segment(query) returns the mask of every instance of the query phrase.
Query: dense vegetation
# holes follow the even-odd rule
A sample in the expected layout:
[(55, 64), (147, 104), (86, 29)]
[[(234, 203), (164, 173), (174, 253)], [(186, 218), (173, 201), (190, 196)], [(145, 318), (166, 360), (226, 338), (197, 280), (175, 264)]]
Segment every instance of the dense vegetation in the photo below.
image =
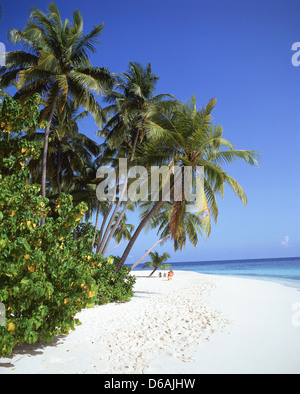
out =
[[(212, 220), (216, 221), (218, 216), (217, 196), (223, 196), (225, 184), (229, 186), (246, 206), (247, 198), (241, 186), (222, 168), (235, 160), (241, 159), (252, 165), (257, 165), (257, 154), (252, 151), (235, 149), (232, 143), (224, 138), (222, 127), (213, 123), (212, 114), (217, 100), (213, 99), (203, 108), (197, 108), (194, 95), (190, 103), (183, 104), (170, 94), (156, 94), (158, 77), (153, 73), (150, 62), (145, 67), (137, 62), (130, 62), (127, 71), (116, 75), (106, 68), (92, 65), (89, 56), (96, 51), (96, 45), (103, 28), (103, 24), (97, 25), (89, 34), (84, 33), (82, 16), (78, 10), (74, 10), (72, 23), (62, 20), (57, 6), (52, 2), (45, 13), (34, 7), (23, 30), (10, 29), (10, 42), (19, 48), (6, 54), (6, 65), (0, 68), (0, 87), (3, 99), (0, 109), (0, 300), (6, 307), (6, 325), (0, 328), (0, 356), (10, 354), (17, 343), (50, 340), (59, 333), (67, 333), (77, 322), (74, 317), (82, 308), (112, 301), (128, 301), (133, 293), (134, 278), (125, 262), (141, 231), (150, 226), (157, 229), (158, 240), (133, 266), (139, 264), (147, 255), (161, 257), (151, 251), (159, 244), (172, 241), (175, 250), (184, 248), (188, 240), (196, 247), (199, 235), (210, 236)], [(162, 187), (157, 191), (157, 200), (144, 203), (123, 199), (126, 188), (133, 180), (118, 176), (114, 191), (115, 201), (97, 200), (96, 189), (100, 181), (96, 170), (102, 165), (111, 165), (119, 176), (118, 160), (125, 157), (131, 165), (143, 165), (147, 170), (154, 166), (176, 166), (181, 169), (189, 165), (195, 175), (199, 166), (204, 169), (204, 188), (199, 209), (191, 212), (187, 200), (175, 198), (175, 176), (170, 176), (170, 199), (165, 201)], [(98, 140), (92, 140), (80, 131), (79, 122), (91, 114), (99, 128)], [(141, 220), (136, 229), (127, 222), (127, 212), (141, 207)], [(121, 256), (104, 257), (112, 248), (113, 240), (119, 245), (124, 239), (127, 243)], [(98, 98), (108, 106), (101, 108)], [(95, 214), (95, 224), (89, 222)], [(13, 97), (8, 93), (15, 89)]]
[[(38, 340), (51, 341), (55, 335), (68, 333), (79, 322), (73, 318), (82, 308), (114, 301), (128, 301), (133, 294), (132, 289), (135, 278), (129, 275), (130, 268), (125, 267), (117, 274), (113, 256), (104, 259), (102, 255), (90, 253), (90, 246), (95, 229), (88, 223), (82, 223), (78, 225), (88, 208), (86, 203), (73, 204), (73, 196), (62, 193), (53, 201), (41, 196), (40, 185), (30, 182), (30, 173), (26, 163), (39, 156), (43, 144), (23, 138), (16, 131), (25, 131), (25, 137), (34, 134), (39, 112), (39, 95), (34, 95), (21, 106), (19, 102), (9, 97), (5, 98), (0, 108), (1, 118), (0, 141), (0, 300), (6, 307), (6, 327), (0, 327), (0, 356), (9, 355), (16, 344), (24, 342), (33, 343)], [(48, 217), (43, 226), (39, 225), (43, 217)], [(73, 236), (77, 229), (77, 238)]]

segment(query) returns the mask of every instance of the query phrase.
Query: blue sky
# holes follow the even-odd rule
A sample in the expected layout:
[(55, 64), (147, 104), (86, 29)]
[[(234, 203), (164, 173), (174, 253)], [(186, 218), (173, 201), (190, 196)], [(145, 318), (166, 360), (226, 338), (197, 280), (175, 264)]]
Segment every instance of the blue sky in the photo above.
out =
[[(83, 14), (86, 32), (90, 31), (94, 24), (104, 23), (102, 42), (92, 60), (94, 65), (107, 67), (114, 72), (126, 71), (129, 61), (151, 62), (153, 71), (160, 79), (156, 93), (171, 93), (181, 101), (186, 101), (195, 93), (198, 106), (205, 104), (212, 97), (218, 98), (213, 120), (224, 128), (224, 137), (233, 142), (236, 148), (259, 150), (261, 157), (260, 169), (239, 162), (227, 168), (230, 175), (237, 179), (245, 189), (249, 201), (246, 209), (230, 190), (226, 190), (224, 198), (219, 204), (219, 220), (208, 240), (200, 239), (197, 250), (189, 244), (182, 252), (174, 254), (171, 243), (158, 247), (158, 252), (169, 251), (172, 261), (185, 261), (300, 256), (300, 209), (298, 204), (300, 192), (299, 172), (300, 122), (300, 67), (294, 67), (291, 62), (293, 42), (300, 41), (300, 0), (245, 0), (241, 1), (225, 0), (190, 0), (114, 1), (74, 0), (68, 1), (56, 0), (63, 17), (72, 19), (72, 11), (78, 7)], [(11, 1), (2, 1), (3, 15), (0, 27), (0, 40), (6, 44), (8, 50), (14, 49), (6, 42), (6, 32), (9, 27), (23, 28), (31, 6), (35, 5), (45, 10), (50, 1), (33, 0)], [(157, 240), (154, 233), (142, 234), (127, 261), (133, 262)], [(90, 119), (83, 130), (94, 139), (97, 128)], [(137, 223), (137, 216), (129, 218), (133, 223)]]

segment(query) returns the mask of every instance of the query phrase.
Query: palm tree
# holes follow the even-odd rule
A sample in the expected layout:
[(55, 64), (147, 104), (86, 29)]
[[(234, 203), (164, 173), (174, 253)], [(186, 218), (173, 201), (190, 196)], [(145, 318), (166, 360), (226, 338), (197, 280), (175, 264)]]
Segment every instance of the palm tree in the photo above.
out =
[[(191, 167), (196, 179), (197, 166), (202, 166), (204, 170), (204, 194), (201, 193), (202, 207), (196, 214), (201, 216), (201, 222), (206, 224), (208, 235), (210, 231), (211, 216), (216, 222), (218, 214), (216, 195), (223, 196), (225, 184), (229, 185), (246, 206), (247, 198), (244, 191), (237, 181), (231, 177), (222, 169), (221, 165), (228, 164), (240, 158), (250, 165), (258, 165), (257, 152), (245, 150), (236, 150), (232, 144), (222, 137), (223, 128), (212, 123), (211, 113), (215, 105), (215, 99), (211, 100), (204, 108), (197, 110), (194, 96), (190, 104), (177, 104), (175, 109), (165, 106), (148, 124), (149, 133), (153, 139), (144, 144), (144, 149), (140, 161), (147, 160), (158, 165), (175, 165), (181, 168), (187, 166)], [(128, 244), (119, 262), (117, 271), (120, 270), (140, 233), (147, 223), (163, 204), (165, 196), (161, 195), (159, 200), (150, 210), (140, 223)], [(184, 199), (173, 202), (173, 211), (170, 220), (170, 232), (173, 239), (180, 241), (180, 218), (183, 214), (186, 206)], [(173, 181), (170, 192), (174, 196), (175, 185)]]
[(105, 112), (113, 115), (103, 129), (99, 132), (99, 136), (106, 138), (109, 142), (110, 146), (116, 146), (120, 148), (125, 144), (128, 157), (133, 160), (138, 142), (142, 142), (146, 135), (146, 121), (151, 118), (157, 109), (157, 104), (170, 99), (174, 99), (174, 96), (167, 94), (154, 95), (159, 77), (152, 73), (151, 62), (145, 68), (139, 62), (129, 62), (128, 72), (124, 73), (120, 73), (115, 79), (115, 89), (106, 91), (104, 101), (111, 105), (105, 107)]
[[(96, 142), (79, 131), (79, 123), (88, 115), (88, 111), (79, 112), (72, 102), (68, 101), (63, 112), (60, 113), (55, 111), (49, 132), (50, 139), (48, 147), (48, 160), (47, 176), (49, 180), (48, 187), (48, 193), (53, 194), (60, 194), (61, 192), (70, 193), (75, 189), (76, 182), (78, 182), (78, 178), (83, 179), (87, 176), (87, 173), (92, 166), (95, 159), (100, 154), (100, 147)], [(42, 155), (40, 157), (30, 162), (29, 166), (36, 182), (39, 181), (39, 170), (42, 166)], [(44, 133), (37, 133), (32, 136), (26, 136), (23, 138), (33, 138), (37, 140), (44, 138)]]
[(103, 255), (116, 248), (121, 245), (122, 240), (128, 241), (131, 239), (131, 235), (135, 227), (131, 224), (127, 223), (127, 219), (126, 215), (124, 215), (119, 223), (119, 221), (117, 216), (115, 222), (118, 222), (118, 226), (114, 234), (114, 239), (117, 243), (117, 245), (112, 248), (107, 250), (107, 246), (104, 248), (102, 253)]
[(40, 93), (47, 104), (41, 113), (41, 120), (47, 120), (47, 126), (45, 130), (41, 184), (42, 196), (46, 197), (46, 179), (48, 144), (51, 123), (56, 110), (59, 114), (64, 110), (67, 100), (71, 97), (77, 107), (81, 106), (92, 114), (96, 121), (100, 126), (103, 119), (103, 113), (99, 104), (96, 100), (93, 93), (102, 93), (104, 88), (111, 88), (113, 81), (109, 72), (106, 68), (92, 67), (88, 56), (96, 51), (94, 44), (97, 42), (103, 28), (103, 24), (97, 26), (87, 35), (83, 33), (83, 21), (81, 13), (76, 9), (73, 13), (73, 25), (67, 20), (63, 23), (57, 6), (52, 2), (49, 6), (46, 14), (34, 6), (24, 29), (22, 30), (10, 29), (10, 41), (14, 44), (23, 44), (24, 49), (6, 53), (6, 65), (0, 69), (0, 88), (10, 86), (16, 79), (18, 90), (15, 97), (23, 100), (35, 93)]
[[(177, 236), (172, 239), (174, 247), (174, 251), (181, 250), (186, 244), (188, 239), (195, 248), (198, 244), (198, 235), (204, 235), (208, 239), (210, 229), (207, 225), (206, 215), (198, 215), (188, 211), (187, 209), (183, 209), (183, 213), (180, 217), (180, 222), (178, 223)], [(171, 238), (171, 220), (173, 213), (173, 203), (166, 201), (156, 213), (152, 217), (148, 224), (150, 224), (151, 229), (157, 228), (157, 235), (159, 236), (159, 240), (154, 243), (151, 248), (146, 251), (131, 267), (132, 270), (145, 259), (153, 249), (160, 244), (162, 244)], [(149, 203), (143, 204), (142, 218), (146, 216), (149, 210)], [(151, 204), (153, 207), (153, 202)]]
[(152, 252), (150, 252), (151, 259), (152, 261), (145, 262), (143, 266), (143, 268), (150, 267), (154, 267), (154, 270), (150, 273), (149, 277), (151, 277), (158, 268), (166, 269), (171, 268), (171, 265), (169, 264), (162, 264), (165, 262), (170, 258), (170, 255), (168, 253), (164, 253), (161, 255), (156, 251)]

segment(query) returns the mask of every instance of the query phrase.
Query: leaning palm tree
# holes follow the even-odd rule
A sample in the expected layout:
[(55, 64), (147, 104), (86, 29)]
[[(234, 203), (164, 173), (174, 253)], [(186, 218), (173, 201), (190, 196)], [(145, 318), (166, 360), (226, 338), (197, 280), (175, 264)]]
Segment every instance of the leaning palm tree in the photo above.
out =
[[(208, 238), (210, 229), (208, 225), (206, 216), (198, 215), (187, 210), (186, 205), (180, 218), (180, 222), (178, 223), (177, 234), (172, 240), (173, 241), (174, 251), (181, 250), (185, 246), (188, 239), (195, 248), (198, 244), (198, 236), (203, 235)], [(135, 268), (158, 246), (171, 239), (171, 221), (174, 209), (173, 207), (173, 203), (166, 201), (156, 213), (152, 217), (147, 226), (153, 229), (157, 229), (157, 234), (159, 238), (131, 267), (131, 270)], [(154, 202), (142, 204), (142, 209), (141, 220), (145, 217), (149, 211), (149, 205), (153, 206)]]
[[(211, 216), (216, 222), (218, 215), (216, 195), (223, 196), (225, 184), (229, 185), (246, 206), (247, 198), (243, 189), (236, 180), (231, 177), (223, 170), (222, 165), (241, 159), (251, 165), (258, 165), (257, 153), (253, 151), (235, 149), (232, 143), (222, 137), (223, 129), (212, 123), (211, 113), (215, 105), (215, 99), (211, 100), (204, 108), (197, 110), (194, 96), (190, 104), (177, 104), (176, 108), (163, 108), (148, 125), (149, 132), (152, 137), (152, 141), (145, 144), (140, 162), (146, 161), (160, 165), (176, 166), (180, 168), (190, 167), (194, 175), (193, 179), (197, 179), (197, 169), (201, 166), (204, 170), (204, 190), (199, 197), (201, 206), (196, 213), (202, 217), (202, 222), (206, 223), (208, 234), (210, 230)], [(118, 264), (117, 270), (121, 269), (141, 231), (163, 204), (166, 197), (161, 192), (159, 198), (140, 223), (128, 244)], [(184, 198), (174, 200), (175, 183), (173, 181), (169, 191), (173, 197), (173, 211), (170, 220), (170, 229), (171, 237), (175, 240), (180, 240), (179, 222), (186, 206)]]
[[(155, 91), (159, 78), (152, 71), (150, 62), (144, 67), (136, 62), (130, 62), (127, 73), (122, 73), (115, 77), (115, 81), (114, 90), (107, 90), (104, 99), (109, 105), (105, 108), (105, 112), (112, 116), (102, 130), (98, 132), (98, 136), (105, 138), (103, 154), (101, 156), (101, 161), (113, 158), (128, 158), (129, 162), (133, 162), (136, 150), (139, 144), (146, 140), (146, 123), (155, 113), (159, 104), (171, 100), (175, 100), (173, 96), (169, 94), (161, 94), (155, 95)], [(128, 178), (123, 180), (123, 192), (120, 193), (109, 220), (102, 243), (99, 246), (98, 251), (103, 250), (105, 239), (107, 239), (106, 243), (112, 239), (119, 223), (112, 226), (114, 220), (120, 209), (127, 186)], [(130, 205), (130, 199), (122, 208), (119, 218), (120, 221)]]
[(0, 69), (0, 88), (6, 87), (17, 81), (16, 85), (18, 90), (15, 97), (23, 100), (35, 93), (40, 93), (46, 104), (41, 113), (41, 120), (46, 120), (47, 124), (44, 137), (44, 145), (41, 184), (42, 196), (46, 197), (46, 179), (48, 144), (51, 123), (56, 110), (60, 113), (64, 110), (67, 100), (71, 97), (77, 107), (82, 106), (93, 115), (97, 123), (101, 125), (103, 114), (101, 108), (94, 95), (102, 93), (104, 88), (112, 88), (112, 77), (106, 68), (93, 67), (89, 60), (89, 55), (96, 52), (95, 46), (103, 28), (103, 24), (97, 26), (88, 34), (83, 34), (83, 21), (81, 13), (76, 9), (73, 13), (73, 25), (67, 19), (63, 22), (57, 6), (52, 2), (45, 13), (35, 7), (31, 11), (30, 17), (23, 30), (10, 29), (9, 34), (11, 44), (23, 44), (24, 49), (6, 53), (6, 65)]
[(161, 255), (156, 251), (152, 252), (150, 252), (151, 261), (145, 262), (143, 266), (143, 268), (149, 267), (154, 268), (152, 272), (150, 273), (149, 277), (151, 277), (155, 272), (158, 268), (166, 269), (171, 268), (171, 265), (169, 264), (164, 264), (170, 257), (171, 256), (167, 253), (164, 253)]
[[(124, 215), (118, 225), (117, 229), (114, 234), (114, 240), (118, 243), (115, 246), (107, 250), (107, 248), (104, 248), (102, 253), (103, 255), (118, 247), (121, 244), (122, 240), (127, 241), (131, 240), (132, 233), (134, 229), (134, 225), (127, 223), (127, 219), (126, 215)], [(116, 222), (118, 221), (118, 217), (116, 217)]]

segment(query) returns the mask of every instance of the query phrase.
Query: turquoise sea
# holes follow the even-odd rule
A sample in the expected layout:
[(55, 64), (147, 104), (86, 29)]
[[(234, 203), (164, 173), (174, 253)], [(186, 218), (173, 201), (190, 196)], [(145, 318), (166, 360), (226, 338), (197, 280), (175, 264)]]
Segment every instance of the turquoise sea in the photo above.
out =
[(256, 259), (234, 260), (214, 261), (170, 262), (174, 270), (180, 270), (193, 271), (205, 274), (220, 275), (237, 276), (276, 281), (300, 288), (300, 257), (294, 257), (292, 258), (272, 258)]

